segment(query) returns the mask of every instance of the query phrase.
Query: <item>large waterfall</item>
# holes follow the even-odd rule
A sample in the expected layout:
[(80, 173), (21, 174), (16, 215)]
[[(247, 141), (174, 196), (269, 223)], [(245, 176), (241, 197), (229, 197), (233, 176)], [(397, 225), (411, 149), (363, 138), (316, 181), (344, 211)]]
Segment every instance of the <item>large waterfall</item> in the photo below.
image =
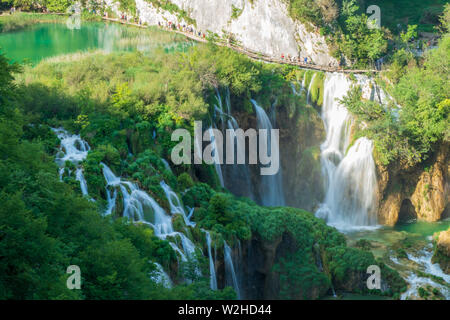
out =
[[(281, 167), (277, 174), (273, 175), (267, 175), (261, 176), (260, 191), (261, 203), (265, 206), (283, 206), (285, 203), (282, 182), (282, 178)], [(257, 120), (257, 129), (267, 129), (267, 152), (270, 152), (271, 148), (271, 143), (279, 143), (276, 141), (271, 141), (271, 130), (273, 129), (272, 124), (266, 113), (263, 108), (259, 106), (255, 100), (251, 100), (256, 112)], [(279, 150), (278, 146), (275, 150)]]
[(350, 147), (350, 132), (352, 124), (352, 119), (347, 109), (338, 102), (346, 95), (351, 86), (351, 81), (343, 74), (326, 74), (324, 89), (324, 100), (322, 108), (322, 118), (324, 122), (326, 133), (326, 140), (321, 146), (321, 163), (326, 185), (326, 193), (325, 200), (315, 214), (324, 219), (330, 224), (340, 229), (345, 229), (357, 227), (364, 227), (376, 225), (377, 221), (376, 214), (376, 188), (377, 184), (375, 170), (375, 166), (372, 156), (373, 144), (368, 138), (360, 138)]

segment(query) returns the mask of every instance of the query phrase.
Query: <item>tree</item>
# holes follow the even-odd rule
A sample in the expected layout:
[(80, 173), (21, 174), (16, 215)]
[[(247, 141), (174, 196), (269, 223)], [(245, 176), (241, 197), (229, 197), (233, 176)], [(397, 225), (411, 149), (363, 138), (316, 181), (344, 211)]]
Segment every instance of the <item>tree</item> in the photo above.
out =
[(339, 12), (338, 7), (335, 1), (333, 0), (316, 0), (316, 2), (321, 12), (323, 20), (327, 23), (329, 23), (337, 19)]

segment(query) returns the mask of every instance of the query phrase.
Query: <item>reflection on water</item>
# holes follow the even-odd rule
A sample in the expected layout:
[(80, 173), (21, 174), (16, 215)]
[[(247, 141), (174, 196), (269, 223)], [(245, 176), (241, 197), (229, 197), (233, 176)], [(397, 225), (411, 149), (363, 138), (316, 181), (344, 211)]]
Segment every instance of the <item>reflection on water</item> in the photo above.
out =
[(127, 51), (132, 51), (137, 50), (142, 52), (149, 53), (156, 48), (164, 48), (166, 52), (184, 51), (194, 44), (192, 41), (188, 41), (185, 37), (153, 28), (141, 29), (120, 25), (119, 24), (86, 22), (82, 24), (80, 29), (69, 29), (65, 24), (53, 23), (40, 24), (34, 25), (27, 29), (15, 32), (0, 34), (0, 50), (10, 58), (17, 62), (24, 62), (29, 61), (34, 64), (45, 58), (82, 51), (93, 50), (102, 50), (106, 52)]

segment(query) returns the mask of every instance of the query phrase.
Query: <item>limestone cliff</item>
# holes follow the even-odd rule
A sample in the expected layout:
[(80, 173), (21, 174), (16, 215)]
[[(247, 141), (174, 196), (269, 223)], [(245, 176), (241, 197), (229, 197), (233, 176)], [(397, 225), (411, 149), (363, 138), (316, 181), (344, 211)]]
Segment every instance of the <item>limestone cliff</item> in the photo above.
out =
[(436, 240), (434, 256), (433, 257), (433, 263), (440, 263), (441, 267), (445, 273), (450, 274), (450, 229), (446, 230), (448, 231), (444, 231), (439, 234)]
[(399, 221), (407, 221), (413, 219), (431, 222), (437, 221), (449, 215), (449, 186), (448, 179), (450, 175), (449, 159), (450, 155), (448, 143), (444, 143), (431, 159), (422, 164), (412, 167), (407, 167), (400, 164), (394, 164), (387, 167), (377, 163), (380, 199), (379, 222), (386, 225), (394, 225)]
[[(306, 57), (317, 65), (338, 65), (337, 60), (330, 56), (328, 46), (324, 39), (312, 25), (307, 25), (294, 21), (289, 15), (285, 1), (280, 0), (169, 0), (181, 10), (187, 13), (190, 18), (194, 20), (196, 25), (191, 26), (196, 30), (204, 33), (211, 32), (219, 35), (230, 34), (244, 47), (271, 56), (278, 57), (282, 54), (286, 55)], [(170, 22), (190, 25), (185, 19), (174, 11), (170, 12), (161, 8), (156, 8), (149, 2), (145, 0), (136, 0), (137, 14), (143, 24), (154, 25), (160, 23)], [(106, 4), (118, 15), (121, 14), (115, 0), (106, 0)]]

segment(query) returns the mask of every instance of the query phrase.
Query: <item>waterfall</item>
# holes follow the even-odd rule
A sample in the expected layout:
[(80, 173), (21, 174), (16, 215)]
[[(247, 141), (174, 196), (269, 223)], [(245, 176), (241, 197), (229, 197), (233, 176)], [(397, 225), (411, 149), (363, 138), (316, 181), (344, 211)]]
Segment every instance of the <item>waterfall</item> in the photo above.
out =
[(77, 179), (80, 183), (80, 185), (81, 191), (83, 196), (88, 196), (88, 190), (86, 181), (84, 177), (82, 168), (80, 166), (76, 171), (76, 181)]
[(171, 214), (180, 214), (182, 215), (186, 225), (194, 227), (196, 223), (189, 221), (190, 215), (188, 217), (184, 208), (177, 194), (163, 181), (162, 182), (161, 180), (160, 185), (164, 191), (167, 199), (169, 203), (171, 211)]
[(170, 289), (173, 285), (171, 280), (169, 276), (164, 270), (162, 266), (158, 263), (156, 261), (152, 263), (156, 266), (156, 270), (154, 270), (152, 275), (151, 278), (154, 282), (162, 284), (164, 287)]
[[(262, 205), (267, 206), (282, 206), (285, 204), (282, 184), (282, 180), (281, 167), (277, 174), (273, 175), (267, 175), (261, 176), (260, 190), (261, 194), (261, 201)], [(257, 117), (257, 125), (258, 129), (267, 129), (267, 152), (270, 153), (271, 151), (271, 129), (273, 129), (272, 125), (266, 113), (263, 108), (258, 105), (256, 101), (252, 99), (251, 101), (255, 109)], [(277, 140), (272, 142), (277, 143)], [(275, 150), (279, 150), (277, 147)]]
[[(223, 181), (225, 186), (236, 195), (243, 196), (253, 199), (252, 183), (251, 182), (249, 170), (247, 164), (237, 164), (237, 140), (236, 136), (232, 136), (234, 145), (233, 164), (226, 164), (222, 166)], [(231, 109), (231, 98), (229, 89), (227, 86), (225, 97), (225, 106), (223, 105), (219, 91), (216, 91), (216, 99), (218, 102), (215, 107), (221, 115), (222, 131), (225, 140), (227, 136), (226, 130), (235, 130), (240, 129), (237, 120), (232, 116)], [(226, 147), (225, 149), (224, 159), (226, 159)]]
[(207, 246), (208, 252), (209, 261), (210, 277), (210, 288), (213, 290), (217, 290), (217, 281), (215, 268), (215, 264), (212, 257), (211, 242), (211, 237), (209, 232), (210, 231), (202, 230), (206, 235)]
[(75, 176), (77, 181), (79, 181), (81, 191), (83, 196), (88, 196), (88, 189), (86, 181), (83, 174), (83, 170), (79, 163), (86, 159), (87, 156), (90, 149), (88, 143), (81, 139), (79, 135), (72, 135), (68, 133), (68, 132), (61, 128), (52, 128), (53, 131), (57, 136), (60, 140), (61, 145), (58, 153), (55, 160), (59, 167), (59, 178), (62, 182), (64, 173), (65, 165), (66, 161), (72, 162), (77, 168)]
[[(438, 264), (433, 263), (432, 259), (434, 251), (432, 243), (428, 243), (423, 249), (413, 254), (408, 252), (407, 255), (409, 261), (413, 261), (421, 272), (420, 274), (411, 271), (405, 280), (409, 283), (409, 288), (401, 295), (401, 300), (405, 300), (415, 296), (418, 297), (418, 289), (421, 287), (425, 287), (428, 285), (438, 288), (447, 301), (450, 299), (450, 286), (439, 283), (436, 279), (441, 277), (448, 285), (450, 282), (450, 275), (445, 273)], [(396, 258), (392, 257), (390, 258), (397, 264), (401, 264)], [(430, 275), (434, 277), (426, 276)]]
[[(314, 82), (315, 78), (317, 75), (317, 73), (314, 73), (310, 81), (309, 86), (307, 92), (307, 96), (306, 100), (307, 104), (311, 104), (310, 98), (312, 86)], [(304, 78), (306, 78), (305, 76)]]
[(238, 281), (235, 270), (231, 254), (231, 249), (224, 240), (224, 252), (225, 268), (226, 278), (230, 278), (231, 276), (231, 283), (237, 294), (237, 298), (241, 300), (241, 296)]
[(161, 158), (161, 160), (166, 170), (172, 173), (173, 173), (171, 168), (168, 162), (163, 158)]
[(330, 224), (340, 229), (373, 226), (377, 224), (376, 213), (376, 189), (377, 185), (374, 162), (372, 156), (373, 144), (368, 138), (359, 138), (349, 150), (350, 132), (352, 121), (350, 114), (337, 100), (343, 98), (350, 88), (351, 82), (342, 74), (327, 74), (325, 82), (324, 101), (322, 109), (322, 118), (324, 122), (326, 133), (326, 140), (321, 146), (321, 159), (322, 171), (325, 177), (326, 189), (325, 200), (316, 212), (317, 217), (324, 218)]
[(214, 163), (216, 172), (219, 178), (220, 185), (224, 188), (224, 182), (219, 155), (217, 144), (216, 145), (216, 140), (214, 134), (214, 133), (212, 125), (208, 130), (212, 145), (212, 151), (214, 159)]
[[(138, 222), (150, 226), (154, 231), (155, 236), (163, 240), (168, 240), (172, 248), (179, 253), (182, 261), (188, 261), (188, 257), (196, 262), (195, 253), (196, 247), (192, 241), (182, 233), (174, 231), (172, 223), (172, 217), (166, 213), (152, 197), (144, 191), (139, 188), (137, 184), (118, 178), (105, 163), (100, 163), (106, 184), (107, 207), (103, 215), (110, 215), (116, 204), (118, 190), (120, 190), (123, 200), (123, 208), (122, 216), (127, 218), (132, 222)], [(82, 168), (77, 164), (85, 159), (90, 148), (88, 144), (77, 135), (72, 135), (62, 129), (53, 129), (61, 141), (61, 149), (55, 161), (62, 166), (68, 161), (72, 162), (78, 166), (76, 174), (77, 178), (80, 182), (83, 194), (87, 194), (87, 186), (82, 173)], [(194, 226), (189, 220), (181, 203), (176, 193), (171, 190), (169, 186), (162, 181), (161, 186), (165, 192), (171, 207), (172, 214), (182, 214), (187, 226)], [(177, 246), (176, 239), (180, 240), (183, 251)], [(196, 267), (196, 274), (201, 275), (199, 267)], [(167, 278), (164, 282), (167, 286), (168, 275), (164, 273)], [(60, 169), (60, 177), (62, 178), (63, 170)], [(163, 270), (157, 265), (157, 269)], [(166, 239), (170, 236), (170, 240)]]

